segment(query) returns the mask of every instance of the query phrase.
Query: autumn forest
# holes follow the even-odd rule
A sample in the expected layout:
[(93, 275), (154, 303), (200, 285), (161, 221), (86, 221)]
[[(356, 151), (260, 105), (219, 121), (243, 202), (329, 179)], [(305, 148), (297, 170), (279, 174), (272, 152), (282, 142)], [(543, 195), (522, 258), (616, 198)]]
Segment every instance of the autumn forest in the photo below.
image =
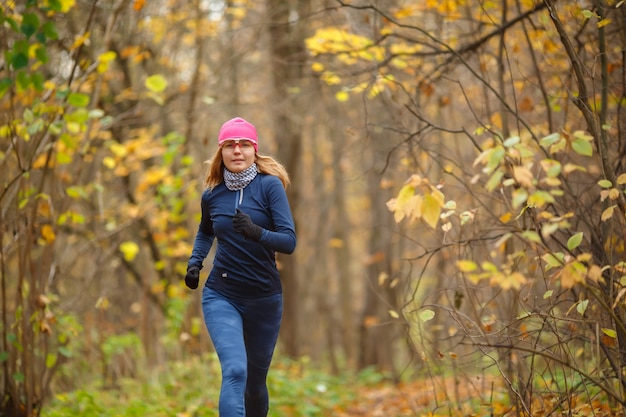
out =
[[(259, 152), (281, 161), (292, 179), (287, 191), (299, 240), (294, 254), (277, 256), (284, 293), (284, 315), (275, 361), (270, 372), (271, 416), (470, 416), (625, 415), (626, 399), (626, 1), (613, 0), (0, 0), (0, 417), (50, 416), (215, 416), (219, 369), (200, 310), (200, 292), (186, 288), (183, 279), (200, 217), (200, 196), (221, 123), (238, 115), (252, 122), (259, 132)], [(385, 400), (402, 397), (403, 407), (380, 409)], [(129, 395), (124, 413), (109, 411)], [(203, 281), (210, 267), (210, 254), (200, 275)]]

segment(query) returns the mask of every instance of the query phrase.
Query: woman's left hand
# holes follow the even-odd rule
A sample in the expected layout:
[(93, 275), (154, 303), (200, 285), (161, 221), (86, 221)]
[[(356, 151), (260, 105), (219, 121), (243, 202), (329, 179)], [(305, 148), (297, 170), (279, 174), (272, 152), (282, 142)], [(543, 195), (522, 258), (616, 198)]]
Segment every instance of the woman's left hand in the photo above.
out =
[(253, 223), (249, 215), (243, 212), (237, 207), (236, 213), (233, 218), (233, 225), (236, 232), (241, 234), (246, 237), (258, 242), (261, 237), (262, 233), (262, 228), (259, 226)]

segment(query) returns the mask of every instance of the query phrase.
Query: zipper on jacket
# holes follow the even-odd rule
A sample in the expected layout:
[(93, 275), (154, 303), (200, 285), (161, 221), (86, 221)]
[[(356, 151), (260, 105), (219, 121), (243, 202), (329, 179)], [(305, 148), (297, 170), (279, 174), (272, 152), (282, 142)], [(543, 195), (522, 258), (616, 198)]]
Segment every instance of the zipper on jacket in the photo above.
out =
[(239, 198), (237, 202), (236, 200), (236, 208), (237, 208), (242, 204), (243, 198), (244, 189), (240, 189), (242, 190), (239, 190)]

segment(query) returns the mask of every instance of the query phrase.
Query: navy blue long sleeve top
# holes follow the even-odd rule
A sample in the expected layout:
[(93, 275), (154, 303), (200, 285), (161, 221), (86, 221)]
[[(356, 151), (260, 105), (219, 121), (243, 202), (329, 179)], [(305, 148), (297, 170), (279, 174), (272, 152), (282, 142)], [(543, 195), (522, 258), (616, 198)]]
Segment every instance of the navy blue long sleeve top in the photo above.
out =
[[(276, 252), (290, 254), (295, 250), (296, 244), (295, 226), (287, 197), (282, 183), (278, 177), (259, 173), (243, 190), (231, 191), (222, 183), (211, 189), (207, 189), (203, 192), (201, 202), (201, 218), (189, 264), (201, 267), (216, 239), (217, 245), (212, 267), (205, 285), (225, 295), (248, 298), (262, 297), (282, 292), (282, 287), (276, 263)], [(258, 242), (250, 239), (245, 239), (243, 235), (235, 232), (232, 221), (237, 208), (251, 217), (252, 222), (262, 227), (262, 234)]]

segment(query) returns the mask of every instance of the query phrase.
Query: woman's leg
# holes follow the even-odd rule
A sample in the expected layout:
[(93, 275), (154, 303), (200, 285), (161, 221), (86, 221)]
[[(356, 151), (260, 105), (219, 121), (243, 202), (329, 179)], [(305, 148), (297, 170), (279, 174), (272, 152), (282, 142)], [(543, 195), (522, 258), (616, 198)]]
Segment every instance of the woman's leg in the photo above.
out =
[(248, 374), (245, 394), (246, 410), (246, 417), (266, 417), (269, 409), (269, 398), (266, 380), (279, 332), (282, 316), (282, 294), (255, 300), (247, 304), (243, 313), (244, 317), (244, 336), (248, 358), (247, 369)]
[(222, 382), (219, 403), (219, 417), (245, 417), (245, 404), (244, 395), (247, 378), (247, 358), (243, 334), (243, 327), (241, 314), (231, 302), (218, 293), (204, 286), (202, 300), (202, 306), (205, 323), (219, 359), (222, 371)]

